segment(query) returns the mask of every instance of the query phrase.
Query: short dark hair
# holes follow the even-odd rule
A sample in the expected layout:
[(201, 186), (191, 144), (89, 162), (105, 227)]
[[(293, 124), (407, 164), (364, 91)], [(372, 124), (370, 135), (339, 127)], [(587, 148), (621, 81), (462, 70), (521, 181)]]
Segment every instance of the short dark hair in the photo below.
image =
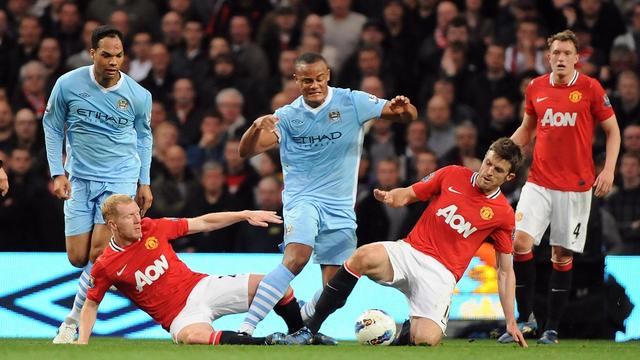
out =
[(118, 38), (124, 45), (124, 37), (123, 33), (116, 28), (110, 25), (103, 25), (96, 28), (93, 32), (91, 38), (91, 45), (92, 49), (98, 49), (98, 42), (103, 38), (107, 37)]
[(323, 62), (328, 65), (328, 64), (325, 58), (321, 55), (317, 53), (315, 53), (307, 52), (300, 55), (298, 57), (295, 62), (295, 67), (297, 67), (301, 64), (313, 64), (317, 62)]
[(523, 161), (523, 156), (521, 148), (516, 144), (511, 139), (506, 137), (502, 137), (492, 143), (488, 151), (492, 151), (502, 159), (508, 161), (511, 166), (510, 172), (513, 173), (517, 172)]

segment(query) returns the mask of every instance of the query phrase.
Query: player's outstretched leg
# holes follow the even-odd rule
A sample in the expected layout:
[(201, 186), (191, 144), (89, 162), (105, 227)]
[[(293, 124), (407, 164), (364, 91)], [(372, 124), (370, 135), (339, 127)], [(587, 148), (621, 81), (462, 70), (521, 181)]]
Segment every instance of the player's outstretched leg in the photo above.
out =
[(336, 273), (332, 279), (325, 286), (316, 306), (315, 313), (313, 317), (308, 322), (307, 326), (312, 333), (316, 334), (327, 317), (345, 304), (348, 297), (359, 280), (360, 275), (350, 270), (346, 262)]
[(274, 345), (285, 344), (284, 340), (286, 335), (284, 333), (278, 332), (269, 335), (265, 337), (253, 337), (247, 333), (228, 331), (214, 331), (211, 336), (212, 340), (209, 344), (216, 345)]
[(86, 299), (87, 290), (90, 286), (90, 273), (93, 265), (90, 261), (84, 268), (80, 277), (73, 305), (71, 310), (59, 328), (57, 333), (53, 340), (53, 344), (66, 344), (71, 343), (76, 340), (77, 336), (78, 325), (80, 317), (80, 313)]
[(208, 324), (199, 323), (189, 325), (180, 331), (174, 341), (185, 344), (194, 345), (198, 344), (219, 345), (269, 345), (284, 344), (285, 333), (274, 333), (265, 337), (253, 337), (248, 334), (239, 332), (215, 330)]
[(304, 325), (301, 315), (299, 306), (294, 294), (293, 290), (291, 290), (276, 304), (274, 308), (274, 312), (280, 316), (284, 320), (287, 325), (288, 329), (288, 333), (291, 334), (301, 329)]
[(287, 343), (291, 345), (301, 345), (318, 343), (327, 344), (332, 344), (334, 340), (329, 337), (318, 333), (321, 326), (328, 316), (344, 305), (348, 297), (359, 279), (360, 275), (351, 271), (345, 263), (336, 273), (323, 289), (315, 308), (315, 313), (312, 318), (308, 321), (307, 326), (297, 332), (287, 336)]
[(264, 276), (259, 285), (246, 317), (239, 331), (251, 335), (254, 331), (258, 323), (264, 319), (267, 315), (282, 298), (291, 282), (295, 276), (288, 268), (281, 264), (268, 274)]
[(293, 242), (286, 245), (282, 263), (269, 273), (263, 277), (259, 284), (244, 321), (239, 330), (252, 335), (258, 323), (263, 320), (274, 307), (283, 297), (287, 290), (291, 281), (304, 267), (308, 261), (313, 251), (313, 247), (302, 243)]

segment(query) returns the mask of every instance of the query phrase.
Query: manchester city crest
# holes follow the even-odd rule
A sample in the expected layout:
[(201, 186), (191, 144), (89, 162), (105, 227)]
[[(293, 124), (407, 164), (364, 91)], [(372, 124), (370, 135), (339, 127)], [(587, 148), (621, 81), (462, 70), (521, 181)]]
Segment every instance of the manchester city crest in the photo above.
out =
[(332, 122), (336, 122), (341, 120), (341, 116), (340, 112), (336, 110), (333, 110), (328, 112), (328, 116), (330, 121)]
[(125, 99), (119, 99), (117, 103), (117, 105), (118, 109), (123, 110), (127, 110), (128, 106), (128, 101)]

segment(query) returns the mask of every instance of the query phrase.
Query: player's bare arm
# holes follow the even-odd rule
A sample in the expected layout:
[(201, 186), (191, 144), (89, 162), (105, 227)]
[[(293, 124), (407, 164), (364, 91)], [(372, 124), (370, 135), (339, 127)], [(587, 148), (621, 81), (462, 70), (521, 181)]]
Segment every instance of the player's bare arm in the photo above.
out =
[(88, 344), (92, 329), (96, 321), (98, 309), (99, 304), (92, 300), (86, 299), (85, 303), (82, 309), (79, 326), (79, 336), (76, 344)]
[(601, 197), (607, 195), (611, 189), (614, 177), (616, 163), (619, 153), (621, 140), (620, 131), (616, 117), (614, 115), (609, 118), (601, 123), (601, 124), (606, 136), (606, 157), (603, 170), (598, 175), (593, 185), (594, 189), (594, 196)]
[(267, 211), (257, 210), (253, 211), (249, 210), (243, 210), (245, 211), (231, 212), (210, 213), (194, 218), (187, 219), (189, 228), (188, 233), (189, 234), (212, 231), (223, 228), (242, 221), (246, 221), (253, 226), (267, 227), (269, 223), (278, 224), (283, 222), (281, 217), (274, 211)]
[(525, 113), (521, 124), (511, 137), (512, 140), (518, 145), (522, 147), (527, 145), (531, 140), (535, 134), (536, 130), (536, 120), (535, 116)]
[(412, 187), (408, 187), (404, 188), (398, 188), (388, 191), (374, 189), (374, 197), (379, 201), (385, 204), (394, 208), (402, 207), (417, 201), (418, 199)]
[(153, 197), (150, 185), (146, 185), (140, 184), (137, 190), (135, 200), (140, 208), (140, 213), (141, 217), (144, 217), (147, 211), (151, 206), (153, 201)]
[(413, 104), (411, 104), (409, 98), (405, 96), (397, 96), (387, 102), (383, 108), (381, 114), (381, 118), (390, 120), (395, 121), (407, 122), (414, 121), (417, 117), (417, 110)]
[(498, 252), (496, 252), (496, 256), (498, 268), (497, 274), (498, 276), (498, 289), (500, 301), (504, 313), (507, 331), (511, 334), (515, 341), (521, 346), (526, 348), (528, 346), (521, 332), (518, 328), (514, 313), (515, 287), (515, 275), (512, 262), (513, 262), (512, 255)]
[(240, 142), (240, 146), (239, 150), (240, 156), (245, 158), (253, 156), (276, 147), (278, 143), (278, 138), (276, 134), (276, 126), (278, 119), (275, 115), (270, 114), (259, 117), (255, 120), (251, 126), (243, 135)]

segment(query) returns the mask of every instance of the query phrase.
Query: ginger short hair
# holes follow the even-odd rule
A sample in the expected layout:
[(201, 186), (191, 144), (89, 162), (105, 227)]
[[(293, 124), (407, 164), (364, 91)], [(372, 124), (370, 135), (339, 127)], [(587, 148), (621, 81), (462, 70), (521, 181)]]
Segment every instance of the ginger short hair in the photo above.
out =
[(106, 199), (102, 206), (102, 214), (105, 221), (111, 220), (115, 218), (118, 214), (117, 206), (121, 204), (126, 205), (134, 201), (130, 196), (122, 194), (113, 194)]

